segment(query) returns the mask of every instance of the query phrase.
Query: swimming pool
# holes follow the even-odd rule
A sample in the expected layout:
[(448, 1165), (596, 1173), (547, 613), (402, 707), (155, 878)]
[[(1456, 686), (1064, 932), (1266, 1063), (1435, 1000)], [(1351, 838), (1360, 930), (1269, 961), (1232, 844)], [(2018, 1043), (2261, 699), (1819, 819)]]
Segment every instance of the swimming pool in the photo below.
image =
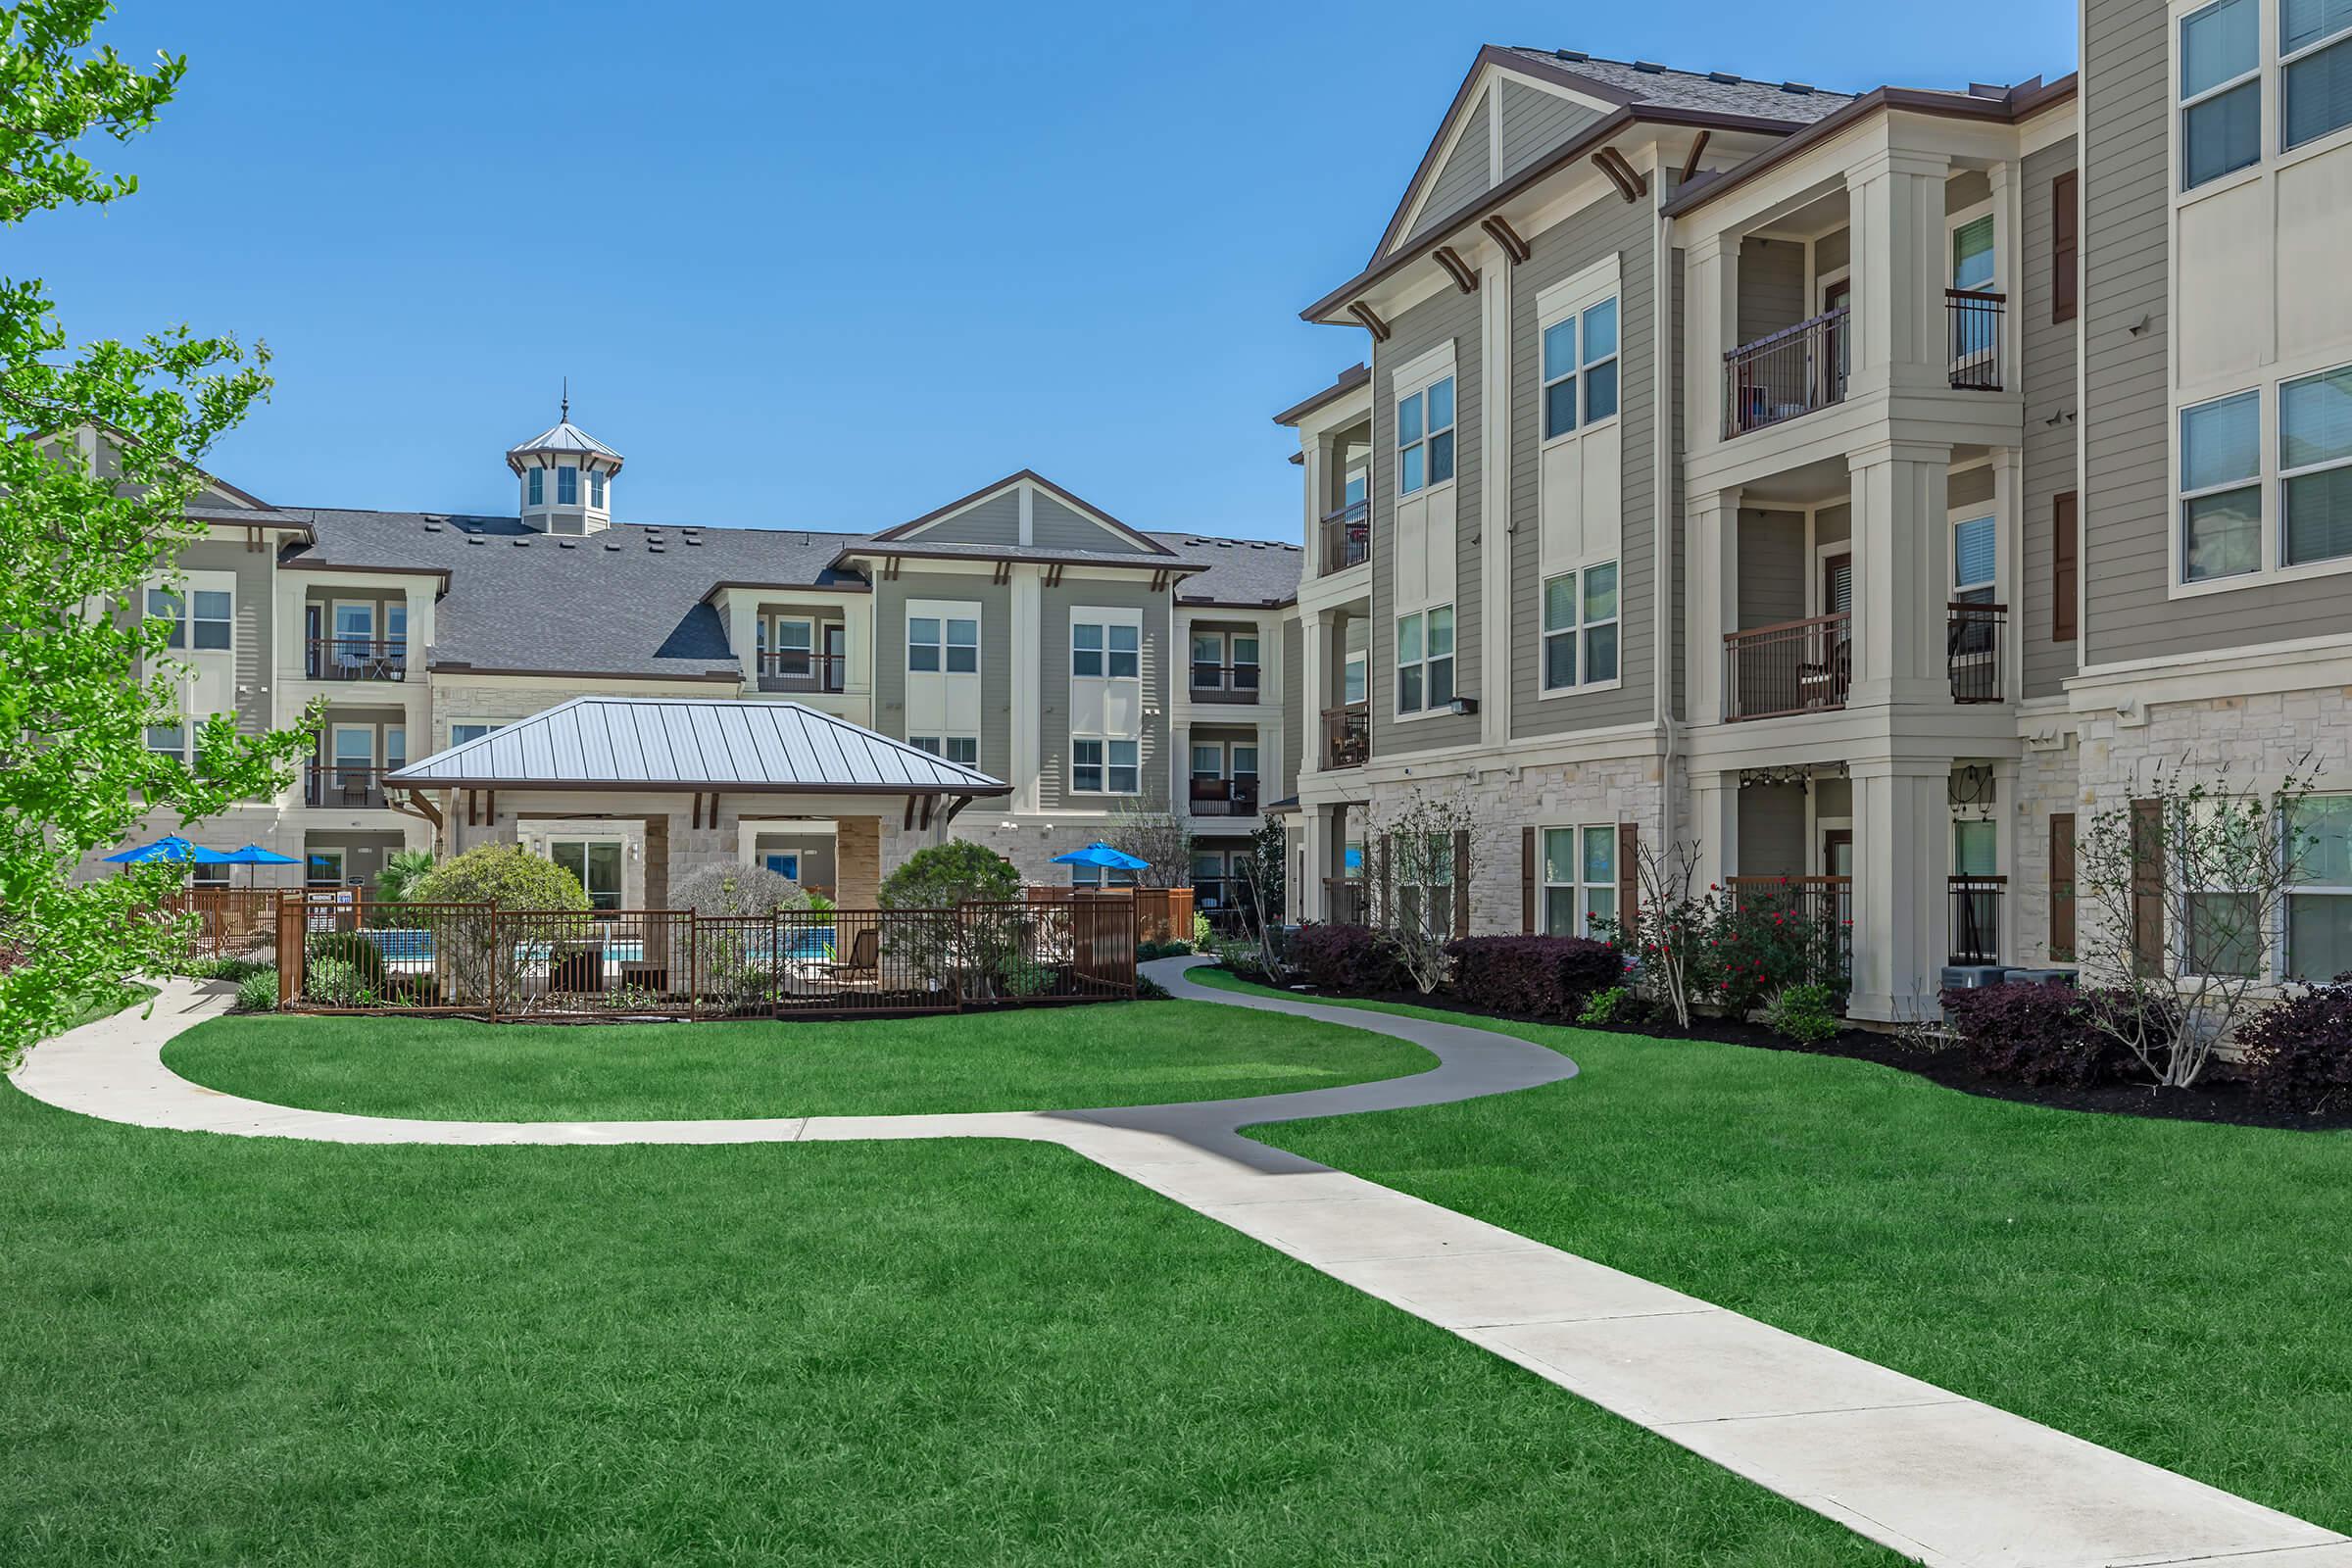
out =
[[(430, 967), (434, 958), (434, 935), (430, 930), (418, 928), (366, 928), (360, 933), (378, 951), (388, 967), (408, 969)], [(824, 961), (833, 958), (837, 947), (831, 926), (799, 927), (786, 934), (781, 956), (794, 961)], [(642, 962), (646, 956), (643, 938), (607, 937), (603, 943), (603, 958), (607, 966)], [(765, 957), (770, 937), (763, 931), (729, 928), (722, 939), (744, 957)], [(537, 942), (516, 945), (514, 950), (517, 962), (544, 963), (553, 957), (553, 943)], [(565, 942), (566, 951), (574, 951), (574, 944)]]

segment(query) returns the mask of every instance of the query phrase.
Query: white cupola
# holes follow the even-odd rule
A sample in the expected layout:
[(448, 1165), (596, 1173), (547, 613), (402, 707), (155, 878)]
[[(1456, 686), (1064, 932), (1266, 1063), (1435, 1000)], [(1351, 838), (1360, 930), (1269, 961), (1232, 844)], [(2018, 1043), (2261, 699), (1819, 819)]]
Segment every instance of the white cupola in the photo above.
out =
[(507, 451), (507, 463), (519, 481), (521, 521), (538, 532), (561, 536), (598, 533), (611, 525), (612, 481), (622, 466), (622, 456), (573, 425), (568, 418), (568, 396), (564, 395), (559, 424)]

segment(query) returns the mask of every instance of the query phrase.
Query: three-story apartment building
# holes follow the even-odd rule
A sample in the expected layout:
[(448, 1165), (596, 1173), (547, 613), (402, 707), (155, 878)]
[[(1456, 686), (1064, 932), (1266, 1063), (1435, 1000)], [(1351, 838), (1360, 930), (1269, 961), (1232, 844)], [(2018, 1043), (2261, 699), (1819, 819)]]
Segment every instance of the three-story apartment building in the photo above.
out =
[[(1486, 840), (1461, 900), (1471, 929), (1575, 931), (1627, 904), (1641, 845), (1696, 847), (1705, 884), (1788, 880), (1852, 928), (1852, 1012), (1891, 1020), (1930, 1012), (1946, 964), (2060, 964), (2074, 959), (2073, 838), (2081, 814), (2128, 804), (2156, 765), (2231, 760), (2253, 789), (2312, 751), (2327, 790), (2352, 790), (2341, 717), (2352, 615), (2331, 578), (2352, 561), (2352, 294), (2335, 265), (2352, 222), (2352, 14), (2301, 0), (2091, 0), (2082, 10), (2085, 69), (2057, 82), (1844, 94), (1529, 48), (1481, 50), (1363, 270), (1303, 313), (1369, 337), (1367, 362), (1277, 417), (1299, 432), (1307, 549), (1298, 606), (1307, 741), (1294, 839), (1296, 913), (1341, 916), (1360, 907), (1363, 824), (1412, 788), (1467, 794)], [(2324, 882), (2298, 898), (2272, 974), (2325, 975), (2352, 965), (2352, 904)], [(2332, 866), (2343, 860), (2336, 797), (2310, 808)]]

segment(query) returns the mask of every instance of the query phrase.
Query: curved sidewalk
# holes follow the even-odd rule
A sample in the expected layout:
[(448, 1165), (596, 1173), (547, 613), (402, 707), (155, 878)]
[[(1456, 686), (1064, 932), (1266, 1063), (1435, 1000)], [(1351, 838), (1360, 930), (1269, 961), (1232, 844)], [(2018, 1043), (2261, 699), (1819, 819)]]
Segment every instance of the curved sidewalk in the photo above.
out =
[(501, 1123), (380, 1118), (280, 1107), (202, 1089), (164, 1067), (159, 1051), (172, 1036), (225, 1010), (226, 995), (172, 981), (146, 1018), (137, 1007), (35, 1048), (15, 1079), (24, 1093), (73, 1111), (156, 1128), (351, 1143), (487, 1145), (683, 1144), (987, 1137), (1056, 1143), (1333, 1277), (1452, 1333), (1905, 1555), (1933, 1564), (2071, 1568), (2210, 1564), (2215, 1568), (2352, 1568), (2352, 1540), (1622, 1272), (1242, 1137), (1243, 1126), (1446, 1102), (1539, 1086), (1576, 1073), (1558, 1054), (1487, 1029), (1199, 987), (1181, 973), (1196, 960), (1163, 960), (1149, 970), (1180, 998), (1335, 1022), (1407, 1040), (1439, 1056), (1437, 1068), (1404, 1078), (1253, 1099), (1075, 1111), (679, 1121)]

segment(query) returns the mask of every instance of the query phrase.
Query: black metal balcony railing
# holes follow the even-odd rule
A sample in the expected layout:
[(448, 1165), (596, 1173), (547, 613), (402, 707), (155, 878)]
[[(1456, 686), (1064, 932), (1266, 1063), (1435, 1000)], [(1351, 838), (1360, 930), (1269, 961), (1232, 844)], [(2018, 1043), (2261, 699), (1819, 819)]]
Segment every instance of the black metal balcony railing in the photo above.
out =
[(1946, 308), (1950, 333), (1951, 363), (1950, 381), (1954, 389), (1991, 391), (2002, 390), (2000, 344), (2007, 300), (2005, 294), (1978, 291), (1946, 290)]
[(1837, 710), (1845, 707), (1852, 676), (1851, 614), (1842, 612), (1725, 634), (1725, 720), (1735, 721)]
[(1852, 880), (1850, 876), (1810, 876), (1736, 875), (1726, 878), (1734, 906), (1748, 910), (1777, 911), (1814, 923), (1833, 936), (1844, 963), (1850, 971), (1852, 941)]
[(1952, 602), (1947, 607), (1947, 662), (1952, 701), (1962, 704), (1998, 703), (2005, 697), (2001, 670), (2001, 647), (2007, 615), (2006, 605)]
[(315, 761), (307, 767), (305, 779), (305, 805), (314, 808), (378, 808), (388, 806), (382, 779), (392, 769), (386, 767)]
[(1259, 795), (1258, 780), (1251, 775), (1230, 778), (1196, 777), (1191, 780), (1189, 796), (1192, 814), (1206, 816), (1251, 816), (1257, 813)]
[(846, 655), (820, 654), (803, 650), (760, 651), (756, 656), (758, 689), (770, 692), (810, 692), (839, 693), (845, 690)]
[(1368, 923), (1368, 902), (1363, 881), (1352, 878), (1327, 877), (1323, 879), (1325, 898), (1325, 921), (1330, 924), (1360, 925)]
[(1325, 767), (1330, 768), (1361, 767), (1368, 761), (1370, 723), (1368, 703), (1355, 703), (1325, 710), (1323, 714), (1325, 741)]
[(1851, 334), (1850, 310), (1841, 307), (1726, 353), (1726, 439), (1791, 419), (1845, 401)]
[(1951, 925), (1950, 961), (1955, 964), (1982, 965), (1999, 962), (2000, 912), (2008, 878), (2000, 876), (1953, 875), (1947, 879)]
[(406, 639), (390, 640), (362, 637), (321, 637), (308, 639), (307, 677), (321, 680), (404, 680), (406, 665)]
[(1221, 664), (1211, 662), (1196, 662), (1191, 664), (1190, 691), (1195, 702), (1233, 705), (1254, 705), (1259, 701), (1260, 667), (1255, 663)]
[(1353, 503), (1324, 515), (1321, 520), (1320, 571), (1324, 574), (1336, 573), (1369, 560), (1370, 506), (1367, 500)]

